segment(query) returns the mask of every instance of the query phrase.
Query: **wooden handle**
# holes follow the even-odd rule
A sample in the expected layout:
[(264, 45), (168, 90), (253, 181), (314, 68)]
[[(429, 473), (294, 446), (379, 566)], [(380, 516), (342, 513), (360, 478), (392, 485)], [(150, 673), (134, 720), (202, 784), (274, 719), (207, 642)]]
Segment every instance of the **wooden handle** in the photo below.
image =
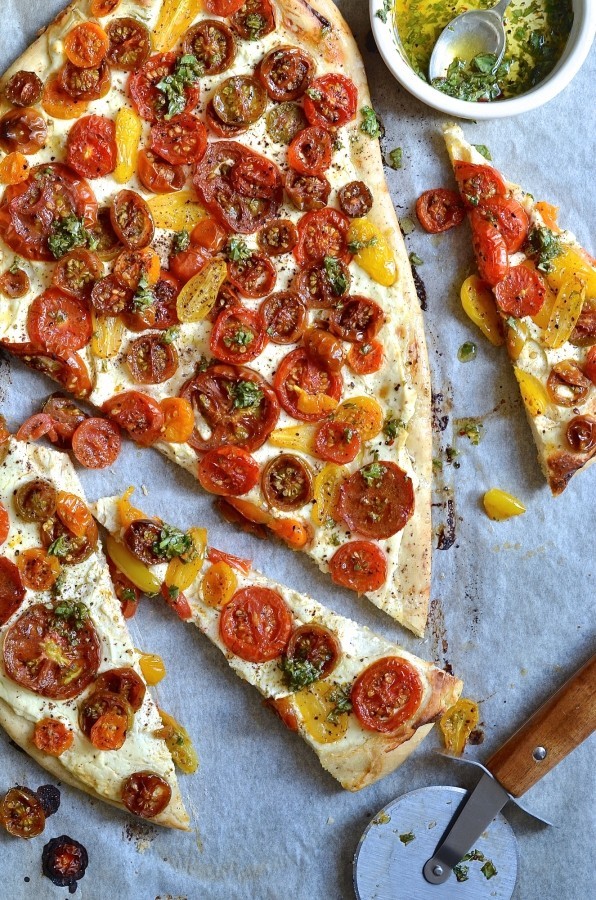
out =
[(596, 654), (546, 702), (537, 711), (487, 762), (487, 767), (504, 788), (514, 797), (520, 797), (596, 730)]

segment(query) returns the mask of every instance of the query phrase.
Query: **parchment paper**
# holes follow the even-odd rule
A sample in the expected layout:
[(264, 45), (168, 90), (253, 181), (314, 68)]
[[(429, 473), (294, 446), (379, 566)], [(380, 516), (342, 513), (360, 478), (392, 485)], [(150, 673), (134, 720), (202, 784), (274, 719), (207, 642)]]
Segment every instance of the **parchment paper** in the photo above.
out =
[[(436, 456), (454, 443), (458, 417), (483, 416), (484, 436), (478, 448), (458, 438), (458, 468), (445, 464), (434, 512), (437, 531), (446, 523), (446, 501), (454, 505), (455, 540), (449, 550), (435, 550), (431, 618), (425, 641), (415, 640), (370, 604), (332, 586), (307, 559), (290, 553), (282, 546), (236, 534), (212, 512), (210, 499), (184, 474), (155, 454), (126, 446), (113, 471), (80, 473), (90, 500), (137, 484), (139, 504), (181, 526), (207, 525), (212, 543), (254, 559), (256, 566), (442, 665), (448, 665), (465, 680), (465, 694), (480, 701), (483, 744), (466, 750), (469, 757), (484, 760), (590, 653), (594, 616), (596, 468), (575, 479), (562, 497), (553, 501), (541, 475), (507, 355), (490, 347), (467, 321), (458, 301), (459, 286), (471, 266), (469, 236), (466, 228), (434, 239), (417, 229), (406, 242), (425, 261), (419, 270), (428, 294), (427, 330), (437, 408)], [(264, 709), (257, 693), (233, 674), (218, 651), (193, 628), (177, 622), (161, 607), (147, 600), (131, 624), (137, 647), (163, 655), (169, 674), (156, 690), (158, 702), (185, 723), (198, 747), (202, 765), (196, 776), (180, 778), (195, 830), (187, 836), (140, 824), (70, 788), (62, 788), (62, 805), (42, 836), (25, 843), (0, 832), (0, 897), (41, 899), (67, 896), (41, 876), (41, 848), (49, 838), (65, 833), (86, 844), (91, 862), (77, 894), (86, 900), (177, 898), (220, 900), (335, 900), (353, 898), (351, 859), (362, 829), (387, 801), (411, 789), (434, 784), (474, 785), (477, 776), (434, 755), (434, 734), (401, 770), (360, 794), (349, 794), (321, 770), (313, 753)], [(562, 206), (561, 218), (594, 253), (593, 216), (595, 207), (593, 89), (596, 72), (594, 51), (572, 85), (543, 109), (515, 119), (463, 126), (473, 142), (487, 144), (497, 165), (535, 194)], [(514, 808), (507, 811), (519, 840), (519, 876), (515, 900), (576, 900), (593, 895), (594, 789), (593, 739), (583, 745), (526, 796), (528, 805), (557, 824), (545, 828)], [(452, 182), (440, 132), (442, 118), (400, 90), (375, 51), (368, 19), (368, 3), (344, 0), (341, 5), (364, 54), (375, 107), (386, 125), (385, 150), (403, 147), (403, 168), (387, 175), (399, 216), (412, 216), (413, 202), (423, 189)], [(62, 0), (1, 0), (0, 71), (4, 69), (63, 5)], [(14, 428), (53, 390), (49, 382), (2, 358), (0, 367), (1, 407)], [(51, 779), (2, 735), (0, 791), (18, 783), (35, 787)], [(481, 495), (492, 485), (509, 490), (527, 503), (527, 514), (505, 523), (491, 523), (481, 509)], [(464, 365), (457, 360), (457, 347), (470, 338), (478, 343), (478, 359)]]

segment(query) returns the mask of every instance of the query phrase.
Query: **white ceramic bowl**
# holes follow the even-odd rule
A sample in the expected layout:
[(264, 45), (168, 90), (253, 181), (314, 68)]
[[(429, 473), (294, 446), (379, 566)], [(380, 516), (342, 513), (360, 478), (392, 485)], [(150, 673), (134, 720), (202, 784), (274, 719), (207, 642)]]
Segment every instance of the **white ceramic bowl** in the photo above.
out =
[(390, 16), (385, 24), (376, 16), (376, 12), (383, 7), (383, 0), (368, 0), (373, 34), (380, 53), (389, 69), (402, 86), (424, 103), (448, 115), (473, 120), (485, 120), (517, 115), (535, 109), (552, 99), (567, 86), (580, 69), (588, 54), (596, 33), (596, 0), (571, 0), (575, 19), (566, 46), (561, 58), (549, 76), (533, 89), (520, 96), (508, 99), (483, 103), (458, 100), (443, 93), (422, 80), (412, 69), (401, 48)]

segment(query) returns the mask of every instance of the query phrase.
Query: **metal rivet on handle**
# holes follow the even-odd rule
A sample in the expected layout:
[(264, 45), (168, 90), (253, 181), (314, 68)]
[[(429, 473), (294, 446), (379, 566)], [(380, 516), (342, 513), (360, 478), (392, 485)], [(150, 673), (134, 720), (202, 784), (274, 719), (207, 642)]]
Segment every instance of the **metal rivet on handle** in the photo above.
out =
[(541, 746), (535, 748), (532, 755), (535, 761), (543, 761), (547, 755), (547, 751), (545, 747)]
[(433, 869), (433, 873), (437, 876), (439, 876), (443, 874), (443, 869), (440, 865), (436, 865)]

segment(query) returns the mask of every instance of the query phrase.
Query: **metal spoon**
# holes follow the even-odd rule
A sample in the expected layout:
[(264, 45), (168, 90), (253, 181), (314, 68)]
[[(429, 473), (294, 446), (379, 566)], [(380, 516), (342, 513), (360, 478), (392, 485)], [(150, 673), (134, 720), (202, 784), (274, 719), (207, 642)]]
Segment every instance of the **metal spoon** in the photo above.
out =
[(479, 54), (493, 54), (496, 58), (495, 70), (501, 62), (505, 50), (506, 38), (503, 21), (504, 13), (512, 0), (501, 0), (490, 10), (470, 10), (455, 17), (442, 31), (434, 47), (429, 64), (429, 79), (444, 77), (449, 66), (456, 56), (462, 57), (468, 61)]

